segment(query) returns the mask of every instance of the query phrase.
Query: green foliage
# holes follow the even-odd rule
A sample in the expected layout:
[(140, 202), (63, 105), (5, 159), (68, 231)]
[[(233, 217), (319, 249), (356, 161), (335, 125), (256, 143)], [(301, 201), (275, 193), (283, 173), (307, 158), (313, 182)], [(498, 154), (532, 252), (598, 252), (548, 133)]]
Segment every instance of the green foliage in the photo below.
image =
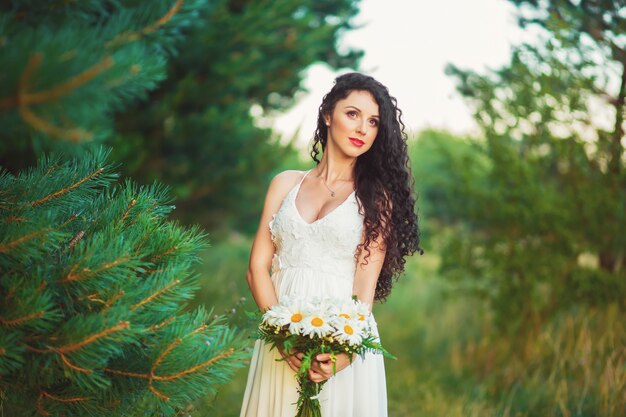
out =
[(350, 20), (357, 12), (357, 2), (352, 0), (330, 1), (163, 0), (150, 2), (89, 1), (59, 3), (6, 1), (0, 5), (0, 115), (0, 164), (13, 173), (34, 164), (39, 154), (53, 149), (76, 155), (105, 140), (113, 147), (114, 160), (122, 162), (123, 173), (145, 184), (158, 180), (170, 185), (180, 207), (176, 215), (194, 223), (201, 223), (215, 232), (225, 232), (234, 228), (249, 234), (254, 231), (265, 191), (263, 187), (280, 169), (299, 167), (298, 152), (293, 143), (273, 135), (266, 118), (294, 103), (306, 68), (316, 62), (324, 62), (332, 68), (356, 67), (363, 53), (356, 50), (337, 51), (338, 36), (353, 27)]
[(465, 212), (465, 205), (457, 204), (457, 194), (471, 189), (476, 193), (485, 187), (486, 179), (486, 174), (492, 164), (484, 153), (484, 144), (475, 138), (467, 137), (458, 137), (448, 132), (433, 130), (423, 130), (409, 141), (409, 155), (416, 184), (416, 188), (420, 195), (420, 214), (424, 219), (426, 234), (432, 234), (435, 238), (443, 225), (449, 226)]
[(301, 88), (304, 69), (316, 62), (324, 62), (333, 68), (356, 67), (363, 52), (352, 50), (337, 52), (337, 39), (341, 33), (352, 28), (350, 18), (358, 12), (354, 1), (284, 0), (242, 1), (220, 0), (200, 13), (201, 24), (191, 29), (177, 56), (170, 62), (167, 79), (151, 93), (148, 101), (135, 104), (134, 108), (118, 115), (116, 124), (118, 133), (113, 139), (115, 157), (126, 165), (126, 173), (147, 182), (159, 178), (172, 186), (185, 218), (200, 222), (213, 231), (234, 228), (249, 234), (254, 232), (263, 201), (267, 183), (282, 167), (298, 165), (296, 149), (292, 142), (286, 144), (264, 127), (265, 118), (291, 105)]
[(128, 181), (120, 186), (114, 184), (116, 176), (103, 151), (67, 162), (58, 157), (42, 158), (38, 165), (15, 176), (3, 170), (0, 176), (0, 268), (3, 279), (0, 283), (0, 376), (1, 407), (6, 415), (128, 416), (141, 415), (173, 415), (197, 398), (215, 393), (217, 385), (225, 383), (247, 355), (242, 338), (218, 316), (210, 320), (210, 313), (201, 308), (183, 311), (198, 285), (197, 276), (190, 268), (198, 261), (198, 252), (206, 243), (206, 236), (196, 227), (184, 228), (166, 219), (172, 209), (166, 188), (156, 184), (140, 188)]
[[(606, 26), (601, 20), (616, 15), (618, 6), (606, 4), (602, 14), (583, 15), (590, 2), (582, 2), (577, 6), (567, 1), (553, 1), (540, 3), (519, 1), (527, 6), (523, 11), (535, 15), (524, 22), (539, 22), (545, 28), (543, 45), (520, 45), (514, 50), (509, 65), (485, 75), (449, 66), (447, 71), (458, 80), (458, 90), (471, 104), (485, 137), (484, 142), (476, 142), (478, 159), (466, 165), (445, 152), (442, 156), (449, 171), (444, 177), (453, 179), (457, 187), (444, 191), (445, 197), (433, 212), (436, 217), (455, 225), (444, 251), (443, 270), (462, 280), (487, 298), (496, 312), (499, 327), (515, 333), (520, 327), (536, 332), (542, 320), (576, 304), (595, 306), (616, 302), (623, 307), (626, 293), (626, 238), (616, 231), (626, 228), (626, 172), (624, 168), (623, 119), (626, 90), (626, 71), (623, 64), (624, 49), (619, 56), (615, 45), (608, 47), (616, 33), (624, 34), (624, 26), (617, 23)], [(457, 206), (457, 211), (444, 205)]]
[[(626, 379), (623, 349), (626, 339), (623, 323), (626, 317), (615, 305), (597, 308), (575, 307), (563, 314), (543, 322), (536, 336), (518, 340), (497, 330), (495, 316), (487, 303), (477, 297), (469, 297), (461, 282), (451, 281), (440, 274), (440, 265), (450, 255), (430, 246), (441, 237), (437, 234), (428, 237), (429, 246), (425, 256), (408, 258), (405, 279), (401, 279), (385, 304), (373, 306), (383, 344), (397, 356), (397, 360), (385, 361), (388, 392), (389, 415), (400, 417), (546, 417), (579, 416), (611, 417), (622, 415), (625, 402), (620, 400)], [(203, 268), (213, 271), (212, 275), (202, 274), (201, 289), (197, 294), (206, 303), (234, 304), (237, 300), (230, 293), (246, 287), (245, 270), (251, 240), (238, 238), (218, 243), (203, 254)], [(239, 415), (248, 369), (240, 369), (229, 384), (221, 389), (213, 401), (203, 400), (195, 402), (189, 414), (194, 417), (224, 417)], [(441, 173), (430, 170), (429, 175), (442, 177)], [(460, 148), (467, 143), (456, 138)], [(439, 139), (453, 136), (441, 133)]]
[(100, 142), (112, 134), (113, 114), (125, 110), (133, 100), (146, 97), (146, 93), (164, 79), (166, 74), (166, 59), (189, 26), (198, 22), (198, 12), (210, 7), (206, 0), (177, 1), (161, 0), (148, 2), (89, 1), (58, 3), (27, 1), (11, 1), (0, 4), (0, 64), (3, 69), (0, 79), (0, 122), (3, 126), (0, 136), (0, 151), (3, 167), (14, 172), (32, 165), (40, 153), (54, 149), (75, 155), (82, 152), (83, 146), (76, 146), (77, 142), (89, 143)]

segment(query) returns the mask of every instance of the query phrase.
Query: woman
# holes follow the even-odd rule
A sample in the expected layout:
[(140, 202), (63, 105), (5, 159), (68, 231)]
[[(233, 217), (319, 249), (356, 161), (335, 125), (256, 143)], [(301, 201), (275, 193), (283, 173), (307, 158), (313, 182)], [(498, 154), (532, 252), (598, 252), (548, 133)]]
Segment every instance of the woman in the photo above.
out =
[[(285, 171), (275, 176), (268, 189), (259, 227), (252, 246), (247, 279), (255, 301), (261, 310), (266, 310), (284, 296), (350, 298), (353, 294), (371, 306), (374, 300), (383, 300), (390, 294), (393, 281), (404, 269), (405, 257), (419, 250), (419, 236), (405, 134), (400, 111), (386, 87), (371, 77), (357, 73), (338, 76), (332, 89), (324, 98), (319, 110), (317, 127), (311, 154), (316, 166), (307, 172)], [(323, 417), (387, 417), (387, 405), (384, 366), (381, 355), (367, 354), (364, 359), (357, 357), (352, 363), (346, 354), (337, 356), (335, 376), (329, 354), (319, 354), (308, 375), (315, 382), (327, 381), (319, 396)], [(272, 350), (260, 341), (256, 341), (241, 412), (241, 417), (292, 417), (296, 415), (297, 387), (295, 375), (300, 365), (301, 353)]]

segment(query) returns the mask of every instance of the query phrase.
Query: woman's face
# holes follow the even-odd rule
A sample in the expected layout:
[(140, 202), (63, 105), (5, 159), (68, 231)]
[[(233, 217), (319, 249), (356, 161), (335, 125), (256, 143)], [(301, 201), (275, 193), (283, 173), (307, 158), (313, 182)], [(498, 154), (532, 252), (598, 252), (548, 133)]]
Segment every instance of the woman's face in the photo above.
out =
[(378, 110), (378, 105), (370, 92), (361, 90), (356, 90), (349, 93), (346, 98), (338, 101), (335, 105), (332, 115), (326, 115), (324, 118), (328, 128), (328, 145), (331, 141), (341, 151), (348, 156), (357, 157), (370, 149), (377, 135), (380, 121)]

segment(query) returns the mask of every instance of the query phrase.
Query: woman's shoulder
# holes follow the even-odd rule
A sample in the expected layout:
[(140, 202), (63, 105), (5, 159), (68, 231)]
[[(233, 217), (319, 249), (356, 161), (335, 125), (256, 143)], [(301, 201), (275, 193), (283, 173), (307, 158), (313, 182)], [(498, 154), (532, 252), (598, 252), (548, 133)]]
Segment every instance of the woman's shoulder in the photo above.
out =
[(300, 181), (307, 171), (293, 170), (285, 170), (275, 175), (272, 180), (270, 186), (272, 188), (276, 188), (280, 189), (287, 188), (291, 188), (299, 181)]
[(286, 195), (303, 177), (307, 171), (293, 170), (285, 170), (275, 175), (271, 181), (268, 190), (268, 195), (281, 201)]

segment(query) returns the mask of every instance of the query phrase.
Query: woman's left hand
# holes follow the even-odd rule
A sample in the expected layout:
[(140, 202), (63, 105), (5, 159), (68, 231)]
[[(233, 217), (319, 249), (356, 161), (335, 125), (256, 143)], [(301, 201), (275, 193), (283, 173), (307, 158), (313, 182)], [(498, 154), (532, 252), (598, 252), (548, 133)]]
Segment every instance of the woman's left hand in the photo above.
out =
[(311, 364), (309, 371), (309, 377), (311, 381), (319, 383), (328, 379), (334, 375), (333, 370), (333, 366), (335, 366), (336, 372), (339, 372), (351, 364), (349, 356), (344, 353), (342, 353), (335, 355), (336, 360), (334, 365), (332, 362), (330, 353), (322, 353), (317, 355)]

